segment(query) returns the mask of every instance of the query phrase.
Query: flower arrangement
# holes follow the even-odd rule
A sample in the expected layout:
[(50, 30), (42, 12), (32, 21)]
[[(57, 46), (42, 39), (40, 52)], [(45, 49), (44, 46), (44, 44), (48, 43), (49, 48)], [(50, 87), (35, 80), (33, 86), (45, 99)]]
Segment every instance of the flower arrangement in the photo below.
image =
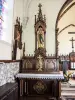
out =
[(65, 81), (69, 81), (69, 80), (74, 72), (68, 71), (66, 71), (68, 72), (64, 74), (64, 77)]

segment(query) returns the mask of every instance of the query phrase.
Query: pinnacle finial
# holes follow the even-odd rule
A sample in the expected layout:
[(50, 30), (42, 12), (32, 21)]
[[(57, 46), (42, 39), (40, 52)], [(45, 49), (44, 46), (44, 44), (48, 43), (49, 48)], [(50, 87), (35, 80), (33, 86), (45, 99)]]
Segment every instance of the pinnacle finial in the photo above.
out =
[(39, 10), (38, 17), (39, 19), (43, 19), (41, 7), (42, 7), (41, 3), (39, 3), (38, 8), (39, 6)]
[(42, 6), (40, 2), (38, 6), (39, 8), (40, 10)]

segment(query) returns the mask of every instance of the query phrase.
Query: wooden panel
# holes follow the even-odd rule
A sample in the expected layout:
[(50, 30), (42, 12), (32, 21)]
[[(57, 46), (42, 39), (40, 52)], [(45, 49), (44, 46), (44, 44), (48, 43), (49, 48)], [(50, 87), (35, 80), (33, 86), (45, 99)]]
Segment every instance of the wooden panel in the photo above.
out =
[[(25, 94), (25, 95), (32, 95), (32, 96), (35, 96), (35, 95), (37, 96), (38, 95), (42, 96), (43, 95), (43, 96), (53, 96), (53, 97), (58, 97), (59, 96), (59, 82), (57, 80), (35, 80), (35, 79), (33, 79), (31, 80), (31, 79), (27, 79), (27, 81), (26, 81), (27, 83), (26, 83), (27, 85), (26, 85), (27, 87), (26, 88), (28, 89), (26, 90), (27, 91)], [(25, 85), (24, 86), (25, 86)], [(25, 87), (24, 87), (25, 88)]]
[[(22, 66), (20, 70), (20, 72), (22, 72), (23, 73), (28, 71), (29, 73), (31, 70), (31, 73), (34, 69), (34, 71), (38, 71), (37, 67), (36, 69), (37, 63), (37, 59), (34, 59), (34, 57), (30, 58), (26, 58), (22, 60)], [(42, 71), (49, 72), (53, 71), (52, 72), (54, 71), (58, 71), (59, 69), (57, 68), (59, 68), (56, 64), (60, 61), (57, 61), (57, 60), (53, 58), (54, 59), (45, 58), (43, 61), (43, 65), (42, 63), (43, 67), (42, 69), (44, 69)], [(38, 61), (38, 63), (39, 63), (39, 62)]]

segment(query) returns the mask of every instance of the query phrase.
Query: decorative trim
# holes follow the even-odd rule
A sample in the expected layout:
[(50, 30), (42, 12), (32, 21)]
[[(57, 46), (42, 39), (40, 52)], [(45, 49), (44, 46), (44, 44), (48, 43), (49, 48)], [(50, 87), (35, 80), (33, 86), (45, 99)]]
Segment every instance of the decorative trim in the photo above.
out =
[(42, 74), (40, 73), (33, 73), (35, 74), (31, 73), (20, 73), (16, 74), (15, 78), (16, 77), (17, 78), (21, 78), (34, 79), (58, 79), (59, 80), (64, 79), (64, 77), (62, 73), (58, 72), (46, 74), (42, 72)]
[(64, 10), (73, 0), (68, 0), (68, 1), (65, 5), (63, 9)]
[[(55, 42), (56, 46), (55, 51), (56, 52), (56, 56), (58, 56), (58, 31), (57, 33), (58, 26), (57, 28), (59, 19), (61, 12), (74, 0), (66, 0), (62, 7), (61, 8), (59, 12), (56, 20), (55, 29), (55, 34), (56, 38), (55, 36), (56, 40)], [(56, 36), (56, 34), (57, 34), (57, 35)], [(57, 41), (57, 42), (56, 43), (56, 41)]]
[(62, 11), (65, 5), (67, 5), (68, 1), (69, 0), (66, 0), (66, 1), (61, 8), (57, 16), (55, 27), (55, 47), (56, 45), (55, 50), (56, 58), (58, 55), (58, 41), (57, 43), (58, 39), (58, 35), (57, 37), (58, 31), (56, 31), (60, 29), (57, 28), (58, 22), (58, 21), (60, 14)]
[[(57, 16), (55, 27), (55, 33), (57, 28), (57, 27), (60, 14), (63, 10), (65, 6), (65, 5), (69, 4), (69, 2), (68, 4), (69, 0), (66, 0), (62, 7), (61, 8)], [(72, 2), (72, 1), (71, 0), (71, 2)]]
[(69, 8), (71, 8), (75, 5), (75, 2), (69, 6), (61, 15), (62, 16), (59, 16), (58, 22), (64, 15), (65, 14), (71, 9)]
[[(68, 0), (68, 1), (64, 6), (61, 12), (63, 13), (64, 9), (66, 9), (66, 7), (74, 0)], [(60, 15), (59, 16), (60, 18)]]
[(20, 62), (22, 60), (0, 60), (0, 63), (11, 63), (16, 62)]
[(74, 24), (70, 24), (68, 25), (61, 30), (58, 34), (58, 35), (63, 31), (69, 27), (71, 26), (75, 27), (75, 25)]

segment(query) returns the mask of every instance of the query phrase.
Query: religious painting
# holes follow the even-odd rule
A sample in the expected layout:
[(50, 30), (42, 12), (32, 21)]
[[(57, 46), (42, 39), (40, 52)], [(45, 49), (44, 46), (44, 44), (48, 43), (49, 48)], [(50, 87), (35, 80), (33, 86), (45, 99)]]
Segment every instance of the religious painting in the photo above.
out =
[(40, 48), (44, 48), (44, 31), (42, 27), (43, 26), (39, 26), (38, 30), (37, 31), (37, 47)]

